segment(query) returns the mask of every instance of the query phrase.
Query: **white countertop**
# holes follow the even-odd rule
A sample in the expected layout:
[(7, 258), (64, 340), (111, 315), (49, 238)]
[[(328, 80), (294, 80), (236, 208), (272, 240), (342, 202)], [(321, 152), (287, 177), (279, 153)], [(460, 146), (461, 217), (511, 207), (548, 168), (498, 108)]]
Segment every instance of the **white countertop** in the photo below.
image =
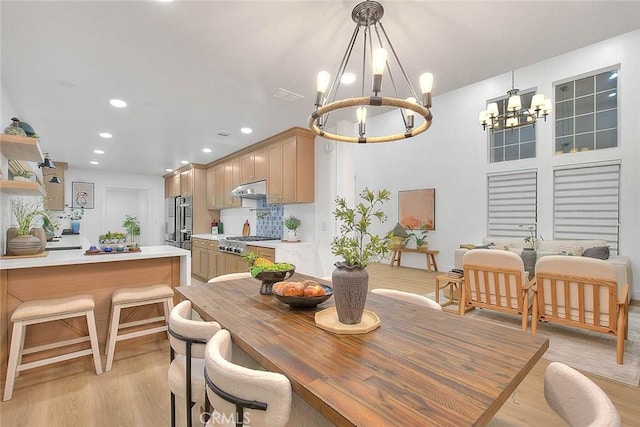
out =
[(132, 260), (180, 256), (190, 258), (190, 251), (184, 249), (166, 245), (161, 246), (149, 246), (141, 247), (141, 252), (129, 253), (118, 253), (95, 255), (85, 255), (85, 250), (71, 250), (49, 251), (45, 252), (47, 256), (12, 259), (6, 258), (0, 258), (0, 270), (53, 266), (112, 262)]

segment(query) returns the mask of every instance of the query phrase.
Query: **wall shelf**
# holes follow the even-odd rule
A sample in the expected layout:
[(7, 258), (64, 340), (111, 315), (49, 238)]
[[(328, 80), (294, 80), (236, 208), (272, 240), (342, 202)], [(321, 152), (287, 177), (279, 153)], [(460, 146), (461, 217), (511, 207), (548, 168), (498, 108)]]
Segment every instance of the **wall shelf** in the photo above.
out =
[(28, 137), (16, 136), (14, 135), (0, 134), (0, 148), (3, 155), (9, 160), (21, 160), (42, 163), (44, 159), (37, 139)]
[(2, 180), (0, 183), (0, 192), (1, 192), (13, 195), (36, 196), (45, 196), (46, 192), (42, 185), (36, 182), (23, 182), (7, 180)]

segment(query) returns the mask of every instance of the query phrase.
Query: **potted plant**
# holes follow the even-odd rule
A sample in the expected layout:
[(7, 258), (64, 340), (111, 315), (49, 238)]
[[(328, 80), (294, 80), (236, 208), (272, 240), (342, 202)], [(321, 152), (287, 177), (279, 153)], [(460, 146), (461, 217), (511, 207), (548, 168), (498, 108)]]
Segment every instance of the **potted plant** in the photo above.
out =
[(13, 173), (13, 181), (28, 182), (32, 181), (31, 180), (31, 172), (29, 172), (25, 170), (18, 170)]
[(427, 226), (423, 224), (420, 228), (416, 230), (409, 228), (410, 232), (408, 234), (407, 240), (413, 239), (416, 243), (416, 248), (420, 248), (427, 249), (428, 247), (428, 243), (426, 239), (428, 232)]
[(107, 248), (112, 248), (112, 246), (116, 246), (121, 245), (124, 249), (124, 245), (126, 242), (126, 235), (121, 232), (113, 232), (109, 231), (104, 234), (99, 236), (99, 242), (101, 249), (105, 250)]
[(63, 219), (70, 219), (71, 232), (78, 235), (80, 226), (80, 221), (84, 215), (84, 207), (80, 207), (80, 209), (73, 209), (68, 206), (70, 205), (65, 205), (65, 210), (61, 217)]
[(11, 201), (11, 211), (16, 219), (17, 225), (15, 232), (16, 235), (7, 242), (7, 248), (9, 253), (13, 255), (31, 255), (39, 253), (44, 249), (42, 240), (31, 234), (32, 226), (33, 221), (42, 213), (42, 200), (32, 201), (28, 201), (22, 198), (13, 198)]
[(519, 227), (528, 231), (529, 235), (524, 237), (524, 241), (529, 244), (529, 247), (523, 248), (521, 255), (525, 269), (529, 275), (529, 279), (533, 278), (535, 274), (535, 266), (537, 258), (536, 250), (535, 249), (537, 240), (535, 236), (535, 225), (530, 225), (526, 226), (523, 224), (519, 224)]
[(335, 263), (336, 268), (332, 275), (332, 283), (334, 287), (334, 295), (339, 323), (354, 324), (360, 323), (364, 309), (368, 288), (368, 274), (365, 268), (370, 261), (380, 259), (392, 250), (391, 231), (383, 236), (375, 235), (369, 230), (374, 219), (381, 223), (385, 223), (388, 217), (382, 209), (383, 203), (390, 199), (390, 192), (385, 189), (375, 192), (365, 188), (359, 195), (361, 202), (354, 207), (348, 207), (344, 198), (336, 197), (337, 207), (333, 213), (335, 218), (341, 222), (339, 235), (333, 238), (331, 249), (333, 254), (342, 257), (343, 261)]
[(285, 227), (288, 229), (287, 238), (288, 241), (298, 241), (297, 234), (297, 229), (301, 223), (300, 219), (292, 215), (285, 218), (284, 223)]
[(129, 238), (132, 247), (137, 247), (136, 236), (140, 236), (141, 230), (140, 223), (136, 216), (125, 215), (125, 219), (122, 225), (125, 229)]

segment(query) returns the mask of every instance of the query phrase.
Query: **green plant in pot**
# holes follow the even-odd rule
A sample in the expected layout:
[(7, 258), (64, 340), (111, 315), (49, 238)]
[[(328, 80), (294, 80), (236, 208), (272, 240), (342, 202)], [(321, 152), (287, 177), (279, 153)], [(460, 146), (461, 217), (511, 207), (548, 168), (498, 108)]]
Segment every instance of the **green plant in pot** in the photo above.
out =
[(410, 232), (409, 231), (407, 240), (413, 239), (416, 243), (416, 247), (419, 248), (424, 247), (428, 247), (428, 243), (426, 239), (428, 235), (428, 230), (426, 225), (422, 225), (419, 229), (414, 230), (414, 229), (409, 228)]
[(372, 222), (376, 219), (380, 224), (386, 222), (388, 218), (382, 208), (384, 202), (390, 200), (390, 192), (385, 189), (375, 192), (366, 188), (358, 195), (361, 200), (355, 207), (348, 207), (344, 198), (337, 197), (335, 201), (337, 205), (333, 213), (335, 218), (341, 222), (339, 235), (333, 238), (331, 249), (333, 254), (342, 257), (344, 261), (335, 263), (336, 268), (332, 275), (332, 282), (334, 289), (334, 295), (339, 322), (346, 324), (357, 324), (361, 322), (368, 290), (368, 275), (366, 267), (370, 261), (381, 259), (392, 250), (392, 231), (383, 236), (373, 234), (370, 229)]
[[(7, 250), (9, 255), (31, 255), (39, 253), (44, 249), (42, 240), (32, 234), (32, 227), (34, 220), (42, 214), (42, 200), (30, 201), (23, 198), (13, 198), (10, 203), (11, 207), (11, 211), (15, 218), (17, 225), (15, 229), (15, 236), (8, 239), (7, 245)], [(40, 230), (44, 236), (44, 231)]]
[(292, 215), (285, 218), (284, 223), (285, 227), (288, 229), (287, 240), (290, 241), (298, 241), (297, 234), (297, 229), (301, 224), (301, 220)]
[(129, 238), (132, 247), (137, 247), (136, 237), (140, 235), (141, 231), (140, 223), (137, 217), (131, 216), (129, 215), (125, 215), (125, 219), (122, 225), (125, 229)]

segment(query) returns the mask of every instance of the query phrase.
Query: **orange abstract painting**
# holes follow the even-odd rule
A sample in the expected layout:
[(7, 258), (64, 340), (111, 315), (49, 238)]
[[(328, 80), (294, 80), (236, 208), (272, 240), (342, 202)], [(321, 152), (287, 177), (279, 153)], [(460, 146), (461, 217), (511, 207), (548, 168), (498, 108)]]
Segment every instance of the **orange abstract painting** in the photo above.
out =
[(424, 226), (429, 230), (435, 230), (435, 189), (424, 189), (420, 190), (398, 191), (399, 215), (399, 222), (403, 228), (419, 229)]

